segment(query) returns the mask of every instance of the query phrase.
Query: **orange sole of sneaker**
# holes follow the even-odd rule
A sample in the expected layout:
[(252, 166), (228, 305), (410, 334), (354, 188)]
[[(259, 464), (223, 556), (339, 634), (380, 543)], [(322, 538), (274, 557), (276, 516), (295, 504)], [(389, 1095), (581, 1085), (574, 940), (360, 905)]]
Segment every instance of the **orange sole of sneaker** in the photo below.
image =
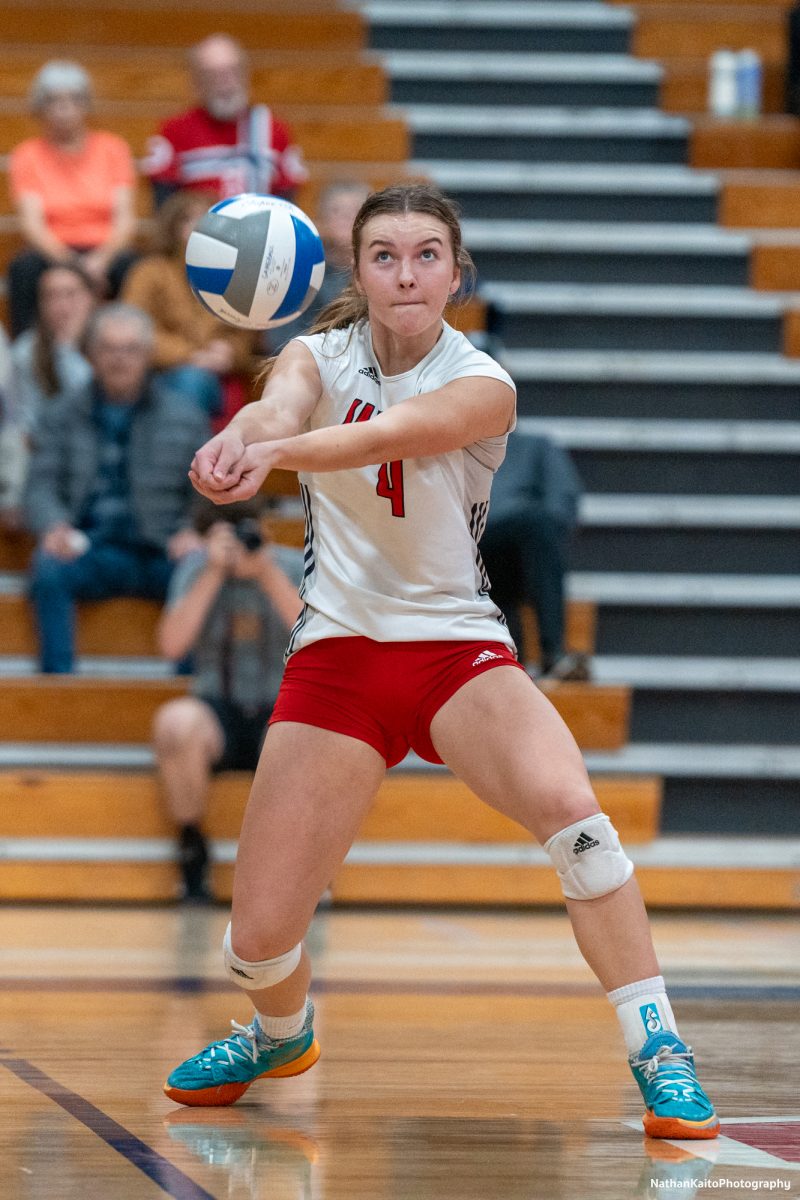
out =
[[(172, 1087), (166, 1082), (163, 1087), (164, 1094), (174, 1102), (188, 1106), (203, 1107), (218, 1107), (232, 1105), (244, 1094), (255, 1080), (249, 1082), (226, 1084), (211, 1088), (190, 1091)], [(291, 1062), (275, 1068), (260, 1075), (255, 1079), (291, 1077), (302, 1074), (311, 1068), (318, 1060), (321, 1052), (319, 1044), (315, 1039), (302, 1056)]]
[(718, 1136), (721, 1124), (716, 1116), (705, 1122), (693, 1122), (672, 1118), (657, 1117), (648, 1109), (643, 1118), (644, 1130), (647, 1136), (662, 1139), (666, 1138), (680, 1140), (687, 1140), (712, 1139)]

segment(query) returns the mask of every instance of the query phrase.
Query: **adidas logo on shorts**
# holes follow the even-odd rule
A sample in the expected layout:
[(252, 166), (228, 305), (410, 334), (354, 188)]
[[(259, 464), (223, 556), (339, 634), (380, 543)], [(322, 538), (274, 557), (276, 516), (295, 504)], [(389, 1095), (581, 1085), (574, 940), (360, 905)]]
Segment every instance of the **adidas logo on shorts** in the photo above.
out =
[(473, 661), (472, 666), (478, 666), (488, 661), (497, 659), (498, 660), (502, 658), (502, 655), (489, 650), (485, 650)]
[(600, 844), (598, 840), (594, 839), (586, 833), (582, 831), (573, 845), (573, 854), (578, 855), (586, 851), (591, 848), (599, 847)]

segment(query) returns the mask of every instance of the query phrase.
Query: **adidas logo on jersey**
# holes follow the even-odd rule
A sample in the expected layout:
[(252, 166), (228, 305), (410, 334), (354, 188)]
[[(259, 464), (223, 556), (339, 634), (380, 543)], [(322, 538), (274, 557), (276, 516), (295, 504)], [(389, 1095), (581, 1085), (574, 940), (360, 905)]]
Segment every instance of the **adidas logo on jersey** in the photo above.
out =
[(363, 367), (359, 369), (358, 373), (365, 376), (378, 386), (380, 386), (380, 380), (377, 373), (374, 368), (370, 366), (371, 367)]
[(472, 666), (480, 665), (488, 661), (502, 658), (502, 655), (489, 650), (485, 650), (473, 661)]
[(599, 847), (600, 844), (598, 840), (594, 839), (582, 830), (573, 846), (573, 854), (578, 855), (586, 851), (591, 848)]

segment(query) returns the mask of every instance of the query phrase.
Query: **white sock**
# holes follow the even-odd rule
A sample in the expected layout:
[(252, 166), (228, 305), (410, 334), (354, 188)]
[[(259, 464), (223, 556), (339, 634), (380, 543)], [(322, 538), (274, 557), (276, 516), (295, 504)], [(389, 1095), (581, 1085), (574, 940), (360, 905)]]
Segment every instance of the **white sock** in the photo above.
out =
[(638, 1053), (646, 1040), (655, 1033), (666, 1031), (678, 1034), (677, 1026), (666, 991), (663, 976), (657, 976), (629, 984), (607, 993), (608, 999), (616, 1009), (629, 1055)]
[(265, 1036), (273, 1040), (289, 1039), (299, 1035), (305, 1023), (307, 1012), (307, 1005), (305, 1001), (303, 1007), (296, 1013), (292, 1015), (279, 1017), (270, 1016), (257, 1011), (256, 1015), (260, 1029)]

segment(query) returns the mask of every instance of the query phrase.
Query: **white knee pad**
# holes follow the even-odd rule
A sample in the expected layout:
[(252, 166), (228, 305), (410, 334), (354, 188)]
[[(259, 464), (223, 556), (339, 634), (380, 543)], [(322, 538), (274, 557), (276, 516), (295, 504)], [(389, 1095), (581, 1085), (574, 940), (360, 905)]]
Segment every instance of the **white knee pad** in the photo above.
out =
[(301, 955), (301, 944), (297, 945), (281, 956), (257, 962), (249, 962), (238, 957), (233, 951), (231, 943), (231, 925), (228, 924), (223, 941), (223, 956), (225, 971), (232, 982), (248, 990), (259, 990), (273, 986), (290, 976), (298, 966)]
[(608, 817), (602, 812), (572, 824), (549, 838), (544, 847), (556, 868), (565, 896), (572, 899), (585, 900), (596, 898), (615, 891), (628, 881), (634, 870), (633, 864), (622, 850), (617, 833)]

